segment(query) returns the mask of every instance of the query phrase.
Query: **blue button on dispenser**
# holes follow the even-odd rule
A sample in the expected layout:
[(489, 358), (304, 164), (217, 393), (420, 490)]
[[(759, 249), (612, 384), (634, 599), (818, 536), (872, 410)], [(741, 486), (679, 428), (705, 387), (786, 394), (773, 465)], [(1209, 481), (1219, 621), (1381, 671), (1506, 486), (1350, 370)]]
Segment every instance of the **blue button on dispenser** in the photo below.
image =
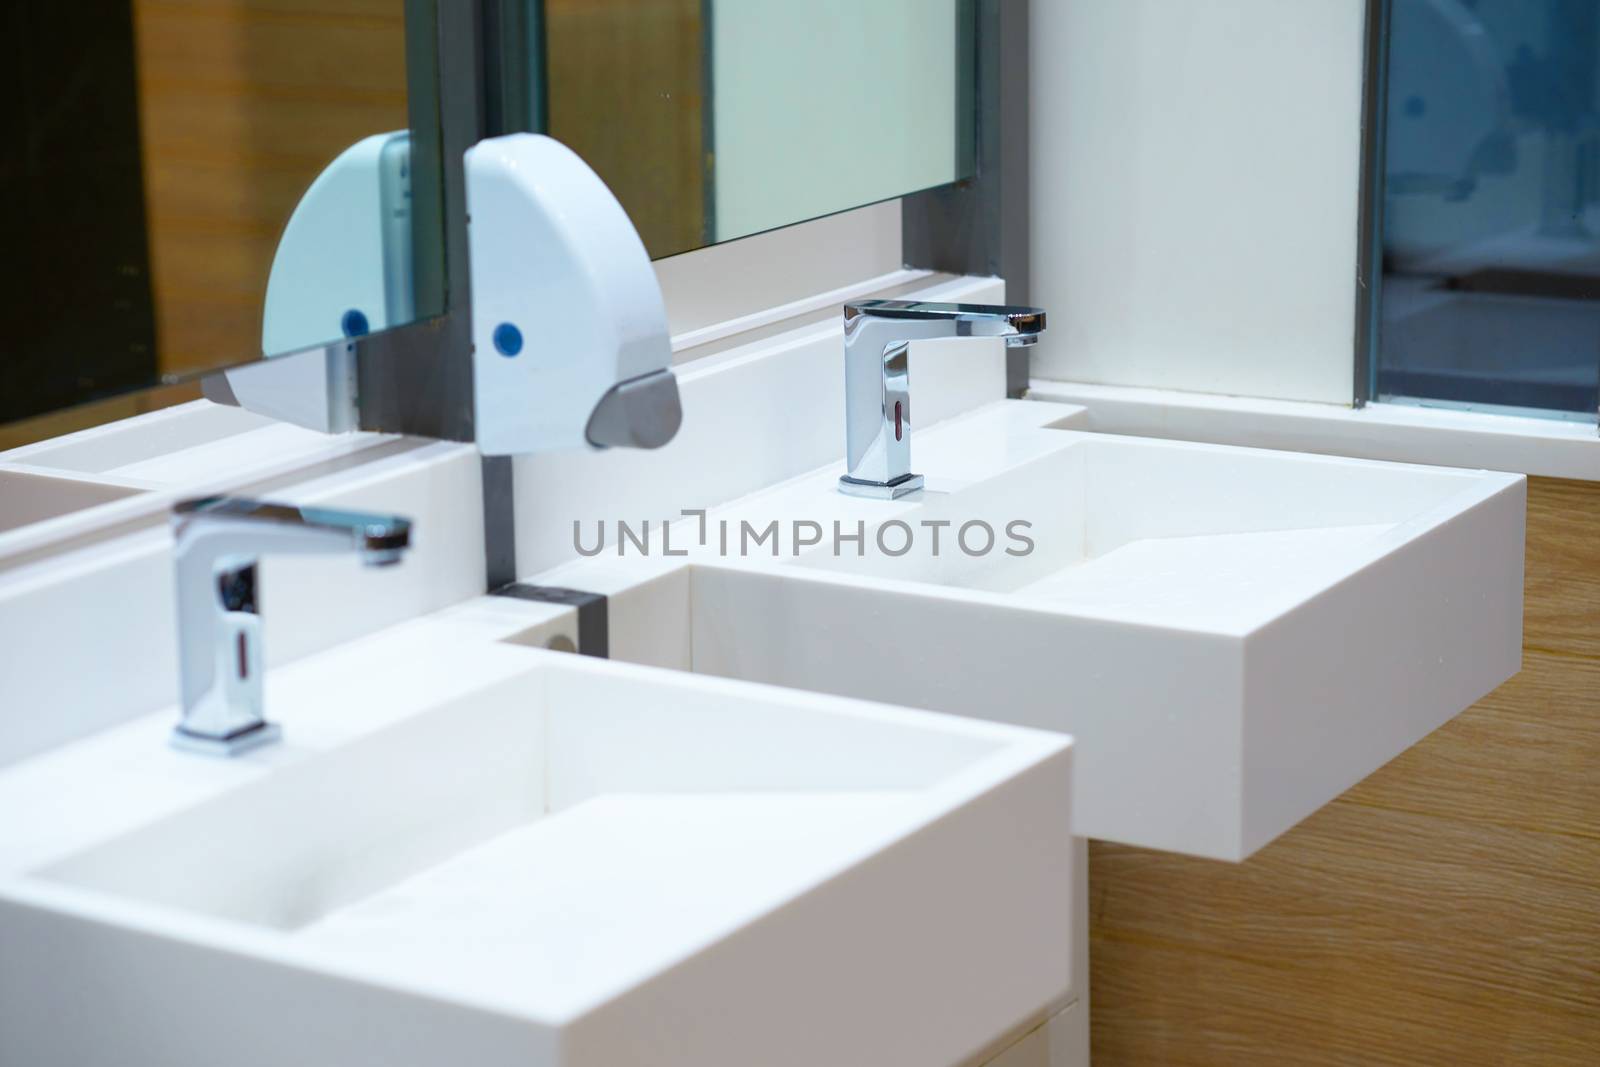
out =
[(499, 324), (493, 332), (493, 342), (498, 352), (507, 358), (514, 357), (519, 354), (523, 346), (523, 338), (521, 332), (514, 324), (508, 322)]

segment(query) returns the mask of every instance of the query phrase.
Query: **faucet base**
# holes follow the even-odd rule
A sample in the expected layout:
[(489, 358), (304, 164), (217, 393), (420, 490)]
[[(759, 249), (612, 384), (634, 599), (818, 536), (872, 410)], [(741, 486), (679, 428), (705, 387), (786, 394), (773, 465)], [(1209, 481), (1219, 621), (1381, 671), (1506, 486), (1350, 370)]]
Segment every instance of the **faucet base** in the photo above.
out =
[(215, 737), (189, 732), (181, 726), (174, 728), (170, 740), (173, 747), (183, 751), (225, 758), (238, 755), (281, 739), (282, 731), (278, 724), (265, 721), (224, 737)]
[(841, 476), (839, 480), (839, 490), (847, 495), (884, 500), (893, 500), (924, 489), (924, 480), (921, 475), (909, 473), (886, 483), (873, 482)]

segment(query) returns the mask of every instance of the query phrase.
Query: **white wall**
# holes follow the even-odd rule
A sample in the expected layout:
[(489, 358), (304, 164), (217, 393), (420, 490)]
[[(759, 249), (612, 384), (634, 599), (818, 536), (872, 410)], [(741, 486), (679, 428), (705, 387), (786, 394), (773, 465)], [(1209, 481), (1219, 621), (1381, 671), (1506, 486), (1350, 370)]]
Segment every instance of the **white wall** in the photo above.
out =
[(1036, 377), (1347, 404), (1352, 399), (1364, 18), (1364, 0), (1031, 0), (1032, 301), (1050, 312), (1050, 329), (1033, 356)]
[(956, 175), (956, 0), (747, 0), (712, 4), (712, 59), (715, 232), (720, 241), (944, 183)]

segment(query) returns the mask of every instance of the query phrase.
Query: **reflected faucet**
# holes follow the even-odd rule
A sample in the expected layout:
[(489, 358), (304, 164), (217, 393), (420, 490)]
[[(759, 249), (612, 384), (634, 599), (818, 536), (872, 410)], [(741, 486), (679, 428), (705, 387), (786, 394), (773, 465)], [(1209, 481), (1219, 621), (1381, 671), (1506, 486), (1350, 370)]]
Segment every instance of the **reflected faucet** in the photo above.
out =
[(178, 502), (172, 516), (176, 584), (182, 717), (171, 738), (176, 748), (227, 757), (279, 739), (280, 729), (264, 718), (257, 561), (260, 554), (321, 554), (356, 552), (368, 566), (396, 564), (410, 545), (410, 522), (403, 518), (218, 496)]
[(951, 337), (1003, 337), (1008, 347), (1032, 346), (1045, 327), (1045, 312), (1032, 307), (870, 300), (844, 306), (846, 382), (847, 473), (839, 479), (842, 493), (891, 500), (923, 488), (923, 478), (910, 472), (911, 411), (909, 393), (908, 345), (911, 341)]

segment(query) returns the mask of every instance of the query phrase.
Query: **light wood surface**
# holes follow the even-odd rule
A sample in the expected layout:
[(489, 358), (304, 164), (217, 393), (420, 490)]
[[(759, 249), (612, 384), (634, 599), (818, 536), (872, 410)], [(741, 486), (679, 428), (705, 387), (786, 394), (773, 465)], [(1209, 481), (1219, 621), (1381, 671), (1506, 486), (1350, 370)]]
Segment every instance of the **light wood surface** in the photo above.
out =
[(407, 127), (403, 1), (399, 0), (134, 0), (147, 212), (161, 369), (171, 374), (259, 357), (262, 301), (276, 242), (301, 193), (339, 152), (364, 136)]
[(1095, 843), (1090, 848), (1091, 1032), (1095, 1067), (1130, 1065), (1369, 1064), (1600, 1064), (1600, 484), (1534, 479), (1530, 483), (1523, 671), (1518, 676), (1241, 866)]
[(705, 124), (707, 61), (704, 38), (703, 0), (545, 0), (549, 134), (569, 145), (593, 167), (621, 202), (654, 259), (708, 244), (706, 209), (709, 139)]

